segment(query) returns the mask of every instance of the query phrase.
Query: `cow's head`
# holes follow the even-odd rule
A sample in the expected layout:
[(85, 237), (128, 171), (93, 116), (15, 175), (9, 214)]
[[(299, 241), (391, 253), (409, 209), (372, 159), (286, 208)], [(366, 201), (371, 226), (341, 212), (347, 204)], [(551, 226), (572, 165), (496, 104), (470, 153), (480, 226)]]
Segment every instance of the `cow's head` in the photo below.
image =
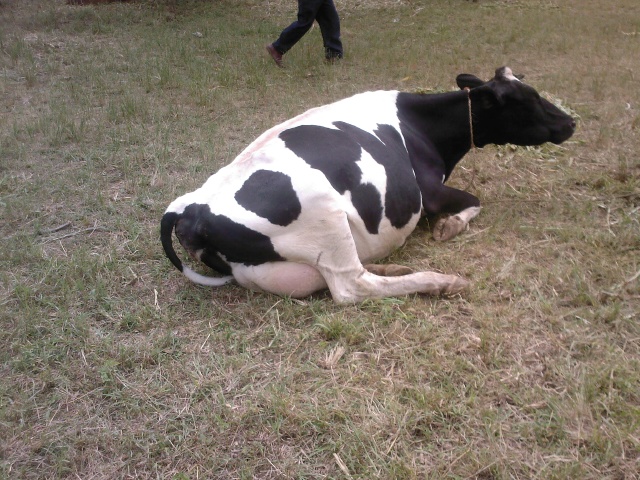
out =
[(494, 78), (486, 82), (473, 75), (467, 74), (458, 75), (456, 82), (461, 89), (469, 89), (474, 121), (474, 140), (476, 145), (483, 146), (489, 143), (501, 144), (510, 143), (518, 145), (538, 145), (548, 142), (559, 144), (571, 137), (575, 129), (575, 122), (573, 118), (539, 95), (535, 89), (519, 80), (524, 77), (514, 75), (509, 67), (497, 68)]

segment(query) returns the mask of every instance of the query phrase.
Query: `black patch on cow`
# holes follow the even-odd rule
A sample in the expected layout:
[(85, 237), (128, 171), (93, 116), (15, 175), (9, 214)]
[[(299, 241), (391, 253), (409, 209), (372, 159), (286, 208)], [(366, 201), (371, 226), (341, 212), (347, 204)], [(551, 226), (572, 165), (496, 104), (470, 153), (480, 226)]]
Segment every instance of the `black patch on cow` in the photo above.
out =
[(342, 194), (360, 184), (361, 176), (360, 168), (354, 163), (360, 160), (361, 152), (360, 145), (343, 132), (335, 129), (314, 125), (301, 125), (281, 132), (279, 137), (285, 142), (285, 146), (306, 162), (313, 168), (321, 171), (329, 181), (335, 190)]
[(372, 184), (366, 183), (356, 186), (351, 192), (351, 199), (352, 203), (358, 212), (363, 221), (368, 232), (374, 234), (378, 233), (380, 223), (383, 213), (383, 207), (380, 194), (376, 187)]
[(236, 222), (225, 216), (212, 214), (208, 205), (193, 204), (186, 207), (175, 226), (175, 233), (183, 247), (191, 254), (201, 251), (201, 259), (205, 264), (223, 274), (231, 274), (231, 268), (227, 262), (240, 263), (247, 265), (258, 265), (269, 262), (285, 260), (275, 250), (269, 237)]
[(387, 179), (385, 202), (385, 214), (395, 228), (401, 228), (407, 224), (413, 215), (419, 212), (421, 207), (421, 196), (407, 151), (405, 147), (400, 133), (390, 125), (382, 124), (374, 131), (375, 136), (353, 125), (342, 122), (335, 122), (334, 125), (352, 138), (380, 164), (384, 167)]
[(290, 177), (280, 172), (265, 170), (258, 170), (249, 177), (235, 195), (236, 201), (247, 210), (251, 211), (277, 225), (286, 226), (298, 218), (301, 212), (301, 205), (293, 186)]
[(311, 167), (322, 171), (335, 189), (342, 194), (347, 190), (351, 191), (352, 202), (363, 220), (368, 231), (373, 234), (378, 233), (383, 210), (379, 191), (372, 184), (361, 184), (362, 174), (356, 162), (361, 159), (362, 148), (368, 152), (374, 160), (384, 167), (386, 174), (387, 188), (384, 204), (384, 213), (395, 228), (402, 228), (408, 223), (412, 216), (421, 210), (421, 196), (406, 148), (399, 132), (390, 125), (379, 125), (374, 135), (353, 125), (343, 122), (333, 122), (338, 130), (320, 126), (303, 125), (283, 131), (280, 135), (286, 146), (308, 163)]

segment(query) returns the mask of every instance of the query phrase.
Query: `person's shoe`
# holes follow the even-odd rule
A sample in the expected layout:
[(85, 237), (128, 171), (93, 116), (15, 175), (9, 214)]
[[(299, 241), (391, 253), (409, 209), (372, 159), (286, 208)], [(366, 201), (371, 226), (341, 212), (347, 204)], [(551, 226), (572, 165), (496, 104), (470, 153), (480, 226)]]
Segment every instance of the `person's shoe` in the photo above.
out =
[(327, 49), (325, 53), (325, 59), (326, 63), (331, 64), (333, 64), (342, 59), (343, 55), (342, 53), (334, 51)]
[(267, 53), (268, 52), (273, 59), (277, 66), (281, 68), (283, 67), (283, 61), (282, 59), (283, 55), (272, 45), (274, 44), (270, 44), (266, 46)]

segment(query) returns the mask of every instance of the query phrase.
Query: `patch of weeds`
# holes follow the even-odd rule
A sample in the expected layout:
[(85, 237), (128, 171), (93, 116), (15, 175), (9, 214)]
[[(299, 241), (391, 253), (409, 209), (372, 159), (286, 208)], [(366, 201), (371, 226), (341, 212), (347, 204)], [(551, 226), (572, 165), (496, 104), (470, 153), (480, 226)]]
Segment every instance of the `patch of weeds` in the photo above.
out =
[(61, 25), (65, 23), (64, 16), (54, 8), (49, 8), (45, 9), (38, 9), (29, 19), (29, 28), (33, 30), (42, 30), (50, 32), (60, 28)]
[(54, 126), (51, 132), (51, 139), (50, 137), (51, 146), (57, 147), (67, 143), (80, 143), (84, 138), (87, 130), (85, 120), (82, 118), (77, 121), (67, 118), (53, 123)]
[(65, 443), (60, 440), (46, 440), (32, 451), (36, 458), (40, 459), (45, 465), (50, 466), (51, 470), (54, 471), (57, 476), (63, 477), (69, 475), (72, 469), (72, 461), (70, 447)]
[(19, 62), (24, 61), (27, 63), (33, 64), (34, 58), (32, 50), (27, 42), (24, 38), (14, 38), (9, 42), (3, 42), (4, 52), (6, 52), (15, 66)]
[(147, 106), (141, 98), (131, 95), (126, 95), (107, 105), (107, 118), (111, 123), (116, 124), (128, 123), (134, 120), (143, 122), (148, 119), (148, 115), (149, 115)]
[(25, 80), (26, 85), (28, 88), (32, 88), (36, 86), (38, 79), (38, 71), (37, 66), (33, 63), (27, 63), (21, 66), (20, 71)]
[[(17, 286), (13, 294), (19, 297), (29, 296), (27, 307), (22, 300), (22, 312), (27, 313), (16, 322), (12, 344), (14, 352), (10, 361), (14, 368), (18, 371), (37, 373), (45, 371), (49, 368), (57, 368), (61, 365), (65, 365), (69, 355), (83, 347), (88, 333), (87, 316), (83, 314), (72, 314), (49, 303), (42, 293), (24, 286)], [(14, 348), (18, 340), (23, 341), (22, 348)]]
[(386, 473), (390, 478), (417, 479), (414, 469), (410, 467), (407, 463), (401, 460), (397, 459), (391, 461)]
[(382, 326), (387, 326), (399, 320), (407, 321), (411, 315), (403, 310), (403, 306), (406, 305), (406, 300), (401, 298), (386, 298), (384, 299), (367, 300), (358, 305), (358, 310), (362, 311), (365, 314), (374, 315), (376, 319), (376, 324)]
[(411, 406), (413, 408), (420, 410), (429, 410), (432, 405), (432, 396), (433, 394), (430, 390), (420, 386), (412, 387), (403, 387), (399, 393), (399, 401), (403, 404)]
[(70, 34), (80, 34), (88, 32), (94, 34), (106, 33), (105, 26), (102, 20), (99, 10), (91, 6), (79, 6), (68, 11), (68, 12), (63, 21), (58, 23), (57, 27)]
[(161, 364), (166, 360), (179, 358), (182, 354), (182, 341), (179, 337), (170, 332), (168, 332), (157, 340), (152, 347), (150, 354), (155, 364)]
[(157, 312), (149, 306), (145, 306), (130, 311), (126, 311), (119, 320), (118, 328), (123, 332), (134, 333), (145, 332), (149, 330), (154, 320), (158, 320)]
[(116, 378), (117, 370), (118, 372), (119, 362), (114, 359), (106, 359), (98, 369), (99, 377), (102, 383), (102, 388), (103, 394), (108, 396), (112, 395), (113, 391), (118, 388), (118, 384)]
[(534, 418), (532, 420), (532, 433), (535, 440), (538, 445), (544, 448), (553, 448), (566, 443), (567, 439), (564, 420), (553, 408), (548, 407), (542, 409), (536, 410)]
[(316, 327), (318, 328), (323, 339), (328, 342), (338, 341), (339, 340), (343, 341), (348, 345), (354, 345), (363, 341), (364, 337), (361, 325), (356, 323), (353, 319), (347, 318), (340, 315), (331, 315), (326, 318), (316, 318)]
[(564, 461), (550, 462), (544, 465), (543, 470), (537, 473), (550, 480), (563, 480), (569, 478), (587, 478), (589, 475), (587, 466), (578, 461), (572, 460)]

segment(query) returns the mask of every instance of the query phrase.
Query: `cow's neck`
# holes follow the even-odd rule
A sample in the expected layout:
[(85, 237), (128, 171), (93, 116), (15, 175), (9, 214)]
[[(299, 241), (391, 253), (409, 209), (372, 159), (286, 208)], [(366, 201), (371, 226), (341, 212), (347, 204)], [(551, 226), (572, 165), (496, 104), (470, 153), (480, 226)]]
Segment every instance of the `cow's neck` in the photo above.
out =
[[(454, 167), (472, 146), (468, 93), (463, 90), (449, 93), (428, 95), (399, 94), (398, 100), (399, 116), (401, 120), (401, 126), (406, 132), (407, 145), (412, 162), (420, 161), (425, 152), (420, 152), (420, 142), (426, 142), (428, 150), (435, 150), (443, 163), (446, 177), (450, 174)], [(408, 139), (413, 135), (418, 136), (417, 140), (413, 141)], [(477, 129), (475, 121), (473, 128)]]

